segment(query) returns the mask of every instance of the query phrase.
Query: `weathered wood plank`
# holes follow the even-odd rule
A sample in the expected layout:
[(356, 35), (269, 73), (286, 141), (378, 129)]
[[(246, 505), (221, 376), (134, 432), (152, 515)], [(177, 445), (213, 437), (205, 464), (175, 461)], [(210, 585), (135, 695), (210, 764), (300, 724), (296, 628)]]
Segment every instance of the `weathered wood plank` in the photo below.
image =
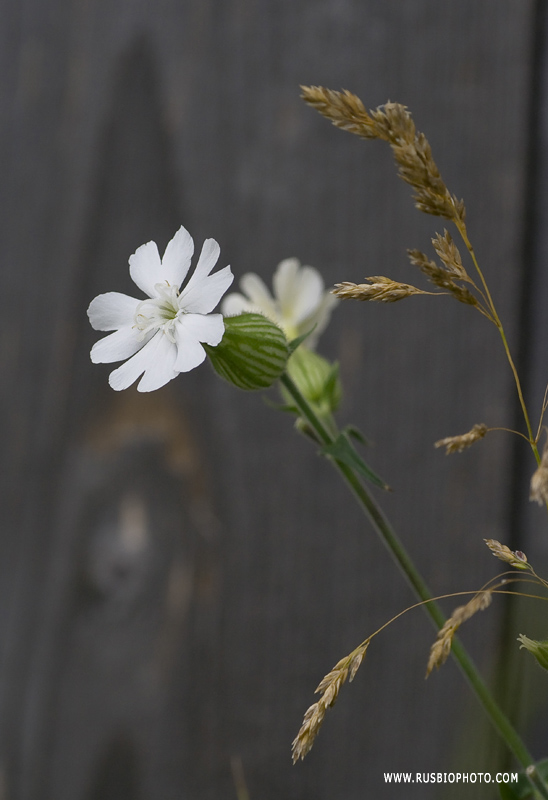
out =
[[(1, 553), (2, 722), (3, 762), (8, 798), (210, 798), (234, 794), (229, 760), (240, 757), (252, 797), (363, 797), (364, 784), (374, 796), (391, 796), (382, 783), (383, 770), (461, 768), (465, 755), (456, 754), (467, 693), (452, 667), (422, 686), (423, 666), (432, 631), (418, 617), (378, 641), (354, 686), (345, 692), (307, 762), (292, 768), (288, 749), (317, 681), (337, 659), (411, 599), (403, 583), (324, 462), (259, 397), (238, 395), (204, 368), (146, 399), (132, 391), (117, 396), (106, 387), (107, 370), (89, 365), (86, 305), (97, 292), (130, 289), (126, 259), (144, 240), (167, 241), (182, 221), (197, 240), (214, 235), (237, 276), (253, 269), (268, 279), (278, 261), (293, 254), (321, 269), (327, 283), (382, 273), (412, 282), (404, 248), (426, 246), (435, 225), (418, 217), (381, 144), (362, 142), (329, 127), (297, 98), (301, 82), (351, 88), (371, 107), (389, 98), (407, 103), (430, 140), (447, 184), (467, 201), (474, 242), (512, 329), (520, 278), (520, 210), (524, 189), (532, 2), (414, 2), (187, 3), (29, 3), (9, 5), (6, 45), (12, 67), (3, 75), (7, 117), (2, 137), (10, 160), (1, 191), (6, 289), (2, 294), (5, 441), (2, 487), (6, 526)], [(340, 415), (359, 424), (377, 445), (369, 458), (396, 489), (383, 503), (437, 592), (473, 588), (493, 573), (480, 539), (505, 536), (510, 444), (500, 435), (453, 461), (432, 450), (432, 441), (482, 421), (502, 426), (512, 419), (513, 388), (493, 331), (457, 303), (420, 300), (391, 308), (342, 307), (324, 338), (325, 353), (339, 359), (347, 394)], [(486, 667), (496, 640), (496, 612), (477, 626), (475, 644)], [(470, 768), (492, 769), (479, 751)]]

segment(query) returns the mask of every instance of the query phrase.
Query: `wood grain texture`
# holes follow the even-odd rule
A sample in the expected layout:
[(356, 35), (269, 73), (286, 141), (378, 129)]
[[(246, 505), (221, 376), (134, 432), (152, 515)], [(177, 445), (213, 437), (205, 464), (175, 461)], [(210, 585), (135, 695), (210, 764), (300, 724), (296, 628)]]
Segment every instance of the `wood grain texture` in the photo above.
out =
[[(396, 797), (382, 779), (383, 770), (495, 769), (496, 753), (464, 684), (451, 664), (424, 684), (422, 677), (432, 631), (419, 614), (377, 640), (353, 685), (344, 691), (307, 762), (291, 767), (289, 746), (320, 677), (366, 635), (412, 600), (410, 593), (329, 467), (260, 397), (231, 391), (205, 366), (149, 397), (112, 393), (105, 382), (109, 369), (90, 365), (88, 351), (95, 339), (84, 313), (91, 298), (104, 290), (130, 291), (127, 258), (142, 243), (154, 238), (162, 249), (182, 222), (200, 242), (213, 235), (237, 277), (254, 270), (267, 280), (280, 259), (293, 255), (321, 270), (327, 284), (381, 273), (413, 283), (405, 247), (427, 248), (439, 221), (419, 216), (381, 143), (365, 143), (333, 128), (299, 100), (300, 83), (350, 88), (371, 108), (389, 99), (409, 105), (451, 190), (466, 200), (473, 240), (512, 336), (517, 335), (527, 148), (533, 1), (358, 0), (93, 2), (29, 0), (4, 4), (1, 143), (7, 164), (0, 189), (4, 290), (0, 293), (3, 431), (1, 493), (5, 526), (0, 548), (1, 729), (3, 797), (20, 800), (188, 800), (236, 796), (229, 761), (240, 757), (252, 800)], [(500, 433), (460, 457), (445, 458), (431, 443), (480, 423), (508, 425), (514, 412), (513, 386), (496, 335), (479, 316), (447, 299), (420, 298), (390, 307), (341, 306), (322, 342), (323, 352), (339, 360), (346, 392), (340, 418), (357, 423), (376, 444), (367, 457), (395, 490), (380, 500), (436, 592), (475, 588), (494, 573), (481, 539), (508, 535), (511, 443)], [(498, 641), (496, 608), (464, 635), (486, 670), (493, 664)], [(435, 798), (435, 786), (405, 796)]]

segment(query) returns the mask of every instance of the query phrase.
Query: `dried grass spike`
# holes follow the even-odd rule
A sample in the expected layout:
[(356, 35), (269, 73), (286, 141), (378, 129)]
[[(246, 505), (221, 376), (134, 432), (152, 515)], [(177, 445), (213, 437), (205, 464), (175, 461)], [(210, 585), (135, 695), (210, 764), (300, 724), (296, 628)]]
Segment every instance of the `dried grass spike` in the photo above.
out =
[(388, 303), (395, 302), (417, 294), (430, 294), (410, 285), (397, 282), (383, 276), (373, 276), (366, 278), (369, 284), (357, 284), (350, 282), (343, 282), (335, 285), (335, 288), (332, 293), (342, 299), (356, 299), (362, 301), (368, 301)]
[[(403, 152), (407, 146), (407, 148), (415, 149), (415, 142), (417, 137), (415, 125), (411, 115), (406, 106), (388, 101), (386, 104), (380, 106), (375, 110), (371, 112), (371, 117), (375, 124), (378, 136), (389, 143), (394, 147), (401, 147)], [(410, 158), (414, 158), (411, 153)]]
[(408, 120), (410, 116), (405, 107), (394, 104), (388, 104), (383, 108), (390, 125), (390, 140), (400, 176), (403, 180), (412, 186), (415, 191), (414, 200), (418, 209), (426, 213), (457, 221), (460, 217), (462, 204), (450, 194), (433, 159), (431, 148), (424, 134), (416, 132), (412, 140), (409, 134)]
[(462, 435), (447, 437), (436, 442), (434, 446), (437, 448), (442, 447), (446, 447), (446, 454), (450, 454), (456, 452), (461, 452), (471, 446), (471, 445), (485, 436), (488, 430), (487, 426), (483, 423), (474, 425), (470, 431)]
[(319, 703), (315, 703), (306, 711), (301, 728), (297, 736), (292, 744), (292, 755), (293, 763), (296, 763), (299, 759), (303, 759), (311, 749), (317, 734), (321, 726), (326, 711), (325, 707)]
[(302, 92), (301, 96), (304, 100), (332, 122), (335, 126), (364, 138), (371, 139), (379, 138), (375, 122), (366, 110), (362, 102), (358, 97), (347, 90), (340, 92), (317, 86), (301, 86)]
[(322, 680), (315, 690), (315, 693), (324, 694), (336, 681), (345, 682), (348, 671), (349, 661), (349, 656), (346, 656), (337, 663), (333, 668)]
[(362, 662), (366, 652), (368, 646), (368, 642), (363, 648), (359, 648), (349, 664), (349, 682), (352, 682)]
[(456, 269), (459, 263), (455, 260), (451, 269), (439, 265), (427, 258), (425, 254), (418, 250), (408, 250), (408, 255), (412, 264), (417, 267), (426, 275), (430, 282), (452, 294), (458, 301), (475, 306), (479, 305), (477, 298), (466, 288), (456, 283), (455, 280), (469, 280), (468, 276), (463, 267), (464, 277), (456, 274)]
[(322, 680), (315, 691), (321, 694), (319, 701), (311, 706), (305, 713), (302, 725), (292, 745), (292, 752), (293, 764), (299, 759), (303, 759), (310, 750), (323, 722), (327, 709), (335, 704), (341, 687), (347, 680), (352, 681), (362, 661), (371, 640), (367, 640), (347, 656), (340, 660)]
[(449, 192), (433, 159), (430, 146), (424, 134), (417, 132), (410, 113), (404, 105), (389, 102), (368, 114), (360, 98), (346, 90), (339, 92), (316, 86), (302, 86), (302, 98), (338, 127), (367, 139), (380, 138), (390, 143), (402, 179), (413, 187), (415, 204), (421, 211), (459, 222), (464, 222), (464, 204)]
[(460, 253), (453, 240), (449, 232), (445, 228), (443, 236), (438, 233), (432, 241), (433, 245), (436, 252), (448, 271), (458, 280), (469, 280), (469, 277), (462, 263)]
[(479, 592), (466, 604), (455, 609), (450, 617), (439, 631), (436, 640), (431, 648), (426, 671), (427, 678), (434, 668), (438, 668), (444, 664), (450, 654), (453, 638), (456, 632), (461, 625), (479, 611), (485, 610), (492, 603), (492, 597), (493, 587)]
[(448, 657), (451, 651), (453, 637), (456, 629), (450, 626), (445, 625), (439, 632), (438, 636), (431, 648), (425, 677), (428, 677), (434, 668), (438, 668), (444, 664)]
[(453, 283), (450, 287), (448, 287), (452, 295), (460, 302), (470, 305), (474, 306), (478, 306), (479, 304), (477, 299), (467, 288)]
[(431, 260), (423, 253), (418, 250), (408, 250), (408, 255), (412, 265), (418, 267), (434, 285), (447, 290), (452, 291), (455, 285), (453, 278), (448, 271)]
[(539, 505), (548, 504), (548, 441), (544, 447), (541, 461), (537, 469), (531, 478), (530, 487), (530, 501), (536, 501)]
[(508, 547), (493, 539), (484, 539), (487, 546), (495, 557), (516, 568), (521, 569), (530, 569), (529, 565), (527, 562), (527, 556), (521, 551), (511, 551)]

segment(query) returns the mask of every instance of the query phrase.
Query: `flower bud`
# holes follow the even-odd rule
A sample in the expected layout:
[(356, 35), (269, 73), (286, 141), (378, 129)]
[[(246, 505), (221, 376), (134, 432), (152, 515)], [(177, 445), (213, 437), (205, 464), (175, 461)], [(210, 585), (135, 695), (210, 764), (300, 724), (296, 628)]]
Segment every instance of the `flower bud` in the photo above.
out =
[(216, 372), (227, 381), (244, 390), (257, 390), (269, 387), (282, 375), (285, 370), (289, 354), (287, 339), (279, 327), (261, 314), (246, 313), (236, 316), (224, 318), (225, 330), (221, 343), (215, 347), (203, 345)]
[(304, 345), (297, 348), (290, 357), (287, 368), (287, 372), (307, 401), (314, 405), (319, 412), (324, 414), (334, 412), (340, 403), (342, 391), (340, 381), (338, 377), (338, 367), (311, 350)]
[(548, 669), (548, 641), (539, 641), (533, 640), (522, 634), (518, 635), (518, 640), (520, 643), (520, 649), (524, 648), (533, 654), (537, 661), (544, 669)]

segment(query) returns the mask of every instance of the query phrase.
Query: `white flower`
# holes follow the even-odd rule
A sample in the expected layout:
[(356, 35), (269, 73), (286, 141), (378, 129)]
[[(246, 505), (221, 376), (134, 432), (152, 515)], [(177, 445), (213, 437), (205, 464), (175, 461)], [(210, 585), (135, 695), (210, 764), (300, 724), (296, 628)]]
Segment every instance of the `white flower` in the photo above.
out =
[(319, 272), (314, 267), (302, 266), (296, 258), (283, 260), (278, 266), (273, 277), (274, 298), (260, 277), (253, 273), (248, 273), (242, 277), (239, 284), (244, 294), (232, 293), (226, 297), (221, 306), (224, 316), (235, 315), (245, 312), (261, 313), (281, 326), (290, 340), (308, 332), (315, 326), (312, 334), (307, 338), (305, 345), (310, 348), (314, 347), (321, 333), (328, 324), (332, 309), (339, 302), (331, 293), (324, 290), (324, 282)]
[(147, 295), (147, 299), (141, 300), (116, 292), (99, 295), (90, 304), (88, 314), (92, 327), (99, 331), (116, 331), (97, 342), (91, 350), (91, 360), (95, 363), (107, 363), (129, 359), (109, 375), (109, 383), (114, 390), (126, 389), (143, 374), (137, 388), (143, 392), (158, 389), (182, 372), (186, 372), (201, 364), (207, 355), (201, 343), (217, 346), (225, 333), (222, 314), (210, 314), (234, 279), (230, 269), (226, 267), (211, 275), (220, 253), (219, 245), (212, 238), (205, 241), (195, 270), (181, 291), (181, 286), (187, 275), (194, 249), (192, 237), (182, 226), (167, 246), (162, 260), (154, 241), (143, 244), (129, 259), (130, 275), (137, 286)]

